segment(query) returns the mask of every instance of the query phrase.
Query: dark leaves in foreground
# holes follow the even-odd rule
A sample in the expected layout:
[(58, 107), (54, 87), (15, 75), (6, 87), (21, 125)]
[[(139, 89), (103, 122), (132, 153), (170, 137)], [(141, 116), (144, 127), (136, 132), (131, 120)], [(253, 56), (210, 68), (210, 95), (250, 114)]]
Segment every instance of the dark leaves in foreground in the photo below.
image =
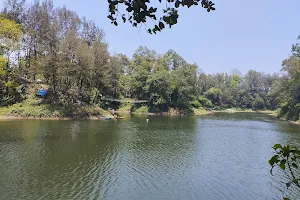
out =
[(290, 181), (286, 183), (287, 188), (288, 188), (293, 184), (298, 187), (300, 188), (300, 178), (296, 177), (295, 170), (297, 170), (299, 166), (298, 165), (300, 158), (300, 150), (296, 147), (292, 147), (289, 145), (283, 146), (280, 144), (276, 144), (272, 147), (275, 151), (275, 155), (269, 160), (269, 165), (270, 163), (271, 167), (270, 173), (273, 175), (272, 170), (273, 172), (274, 167), (279, 167), (281, 170), (289, 172), (290, 180)]
[[(154, 0), (152, 0), (152, 7), (150, 0), (108, 0), (109, 6), (109, 13), (108, 17), (111, 21), (111, 23), (117, 26), (118, 22), (117, 21), (120, 15), (124, 23), (128, 22), (132, 24), (133, 27), (137, 27), (140, 24), (144, 24), (150, 34), (162, 31), (165, 27), (169, 26), (170, 28), (177, 23), (179, 18), (178, 9), (180, 6), (189, 8), (192, 6), (196, 6), (200, 5), (208, 11), (215, 10), (214, 4), (212, 1), (206, 0), (157, 0), (159, 1), (154, 3), (159, 3), (166, 6), (162, 10), (162, 16), (158, 18), (158, 8), (153, 5)], [(154, 24), (149, 27), (145, 22), (150, 22)], [(124, 11), (126, 13), (120, 13)]]

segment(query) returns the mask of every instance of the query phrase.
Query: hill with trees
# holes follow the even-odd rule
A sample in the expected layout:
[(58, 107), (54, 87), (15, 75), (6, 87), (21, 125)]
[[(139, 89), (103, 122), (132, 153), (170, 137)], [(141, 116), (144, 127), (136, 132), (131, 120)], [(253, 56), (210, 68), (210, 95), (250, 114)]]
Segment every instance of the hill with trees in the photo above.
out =
[[(0, 106), (4, 115), (17, 115), (37, 117), (41, 116), (40, 112), (49, 113), (43, 117), (51, 116), (74, 117), (83, 111), (83, 116), (100, 115), (108, 108), (141, 112), (169, 113), (182, 114), (205, 113), (205, 110), (219, 110), (233, 108), (259, 110), (274, 110), (279, 109), (279, 116), (289, 120), (299, 120), (300, 102), (300, 48), (298, 44), (292, 46), (293, 55), (283, 62), (283, 67), (281, 73), (268, 74), (252, 70), (243, 75), (239, 70), (234, 70), (230, 73), (204, 74), (196, 63), (190, 63), (173, 50), (160, 54), (144, 46), (138, 47), (131, 58), (121, 54), (111, 54), (108, 50), (108, 44), (105, 40), (105, 31), (88, 19), (79, 17), (76, 13), (64, 7), (56, 8), (50, 0), (36, 1), (32, 4), (28, 4), (23, 0), (7, 0), (1, 13), (0, 24), (0, 45)], [(37, 80), (43, 81), (43, 87), (49, 91), (45, 99), (35, 99), (36, 90), (41, 87)], [(149, 100), (149, 102), (133, 104), (108, 101), (104, 99), (118, 99)], [(40, 107), (36, 113), (25, 112), (25, 106)], [(49, 108), (58, 108), (55, 110), (49, 110)]]

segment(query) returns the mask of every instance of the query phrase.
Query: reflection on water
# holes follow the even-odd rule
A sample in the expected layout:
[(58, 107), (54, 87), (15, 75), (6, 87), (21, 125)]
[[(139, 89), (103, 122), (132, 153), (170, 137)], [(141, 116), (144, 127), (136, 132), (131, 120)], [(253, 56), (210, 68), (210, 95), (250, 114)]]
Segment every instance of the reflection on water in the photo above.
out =
[(300, 194), (295, 190), (284, 190), (285, 175), (276, 170), (275, 177), (270, 176), (269, 171), (268, 160), (272, 154), (271, 146), (276, 143), (289, 143), (300, 145), (300, 126), (292, 125), (285, 122), (280, 122), (261, 114), (239, 114), (217, 114), (212, 116), (190, 117), (174, 117), (150, 116), (150, 121), (146, 124), (146, 116), (132, 116), (120, 121), (46, 121), (38, 120), (0, 121), (0, 199), (139, 199), (213, 199), (280, 199), (283, 195), (282, 189), (293, 198)]

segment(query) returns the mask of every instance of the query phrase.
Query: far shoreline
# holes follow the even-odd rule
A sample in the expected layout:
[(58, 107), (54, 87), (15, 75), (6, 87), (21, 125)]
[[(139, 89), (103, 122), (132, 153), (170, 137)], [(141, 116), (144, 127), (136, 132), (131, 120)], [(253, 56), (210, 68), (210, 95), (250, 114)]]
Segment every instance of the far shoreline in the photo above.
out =
[[(171, 114), (167, 112), (157, 113), (144, 112), (140, 112), (120, 111), (116, 110), (115, 113), (127, 115), (135, 115), (156, 116), (168, 116), (172, 117), (179, 116), (195, 116), (212, 115), (216, 113), (225, 113), (229, 114), (242, 113), (251, 113), (264, 114), (275, 118), (279, 120), (280, 121), (285, 121), (289, 123), (290, 124), (300, 125), (300, 120), (296, 121), (286, 120), (281, 118), (277, 118), (277, 113), (276, 111), (268, 110), (255, 111), (250, 109), (244, 110), (226, 109), (228, 110), (219, 110), (205, 111), (200, 113), (195, 112), (194, 114), (182, 115), (177, 115)], [(96, 120), (102, 121), (107, 119), (104, 117), (98, 117), (94, 116), (86, 117), (28, 117), (16, 116), (4, 115), (0, 115), (0, 121), (4, 121), (23, 120), (40, 120), (59, 121), (80, 120), (91, 120), (98, 121)], [(118, 119), (111, 115), (110, 120), (116, 120)]]

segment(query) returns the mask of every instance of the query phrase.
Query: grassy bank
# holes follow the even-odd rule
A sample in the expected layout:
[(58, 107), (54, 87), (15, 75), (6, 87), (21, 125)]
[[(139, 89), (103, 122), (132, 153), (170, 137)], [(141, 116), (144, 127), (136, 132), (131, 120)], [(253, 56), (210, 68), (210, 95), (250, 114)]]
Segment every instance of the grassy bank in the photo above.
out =
[(155, 111), (151, 111), (151, 107), (145, 105), (138, 107), (139, 106), (135, 106), (129, 103), (125, 103), (127, 104), (121, 104), (117, 110), (116, 112), (118, 112), (123, 113), (121, 112), (127, 113), (138, 114), (157, 115), (167, 115), (171, 116), (186, 115), (203, 115), (212, 114), (212, 112), (210, 111), (208, 111), (203, 108), (197, 108), (199, 109), (193, 108), (186, 109), (176, 108), (170, 108), (166, 111), (165, 112)]
[(167, 112), (151, 112), (151, 111), (150, 107), (145, 105), (143, 106), (138, 107), (133, 105), (129, 103), (125, 104), (121, 104), (117, 112), (123, 112), (135, 114), (143, 114), (156, 115), (154, 114), (161, 115), (168, 115), (172, 116), (181, 115), (207, 115), (215, 113), (260, 113), (276, 117), (278, 116), (278, 111), (276, 110), (254, 110), (250, 109), (232, 108), (229, 109), (225, 108), (218, 110), (206, 109), (202, 107), (194, 108), (196, 107), (191, 107), (187, 109), (175, 108), (169, 108)]
[(7, 107), (0, 107), (0, 119), (18, 119), (22, 118), (35, 119), (33, 118), (46, 119), (91, 119), (102, 118), (106, 116), (111, 116), (110, 113), (98, 107), (94, 106), (66, 106), (50, 104), (43, 104), (40, 100), (36, 99), (28, 99), (24, 101)]
[(117, 110), (117, 112), (127, 112), (139, 114), (148, 113), (150, 113), (150, 109), (149, 106), (145, 105), (139, 106), (137, 106), (131, 103), (124, 103), (118, 106), (120, 107)]
[(213, 114), (213, 112), (211, 111), (209, 111), (203, 108), (197, 108), (199, 109), (193, 108), (194, 115), (206, 115)]
[(134, 104), (130, 103), (124, 103), (119, 106), (119, 108), (115, 111), (117, 112), (124, 113), (141, 114), (157, 114), (155, 113), (150, 112), (150, 108), (149, 107), (145, 105), (141, 106), (135, 106)]
[(278, 116), (278, 111), (276, 110), (259, 110), (245, 109), (235, 108), (231, 108), (229, 109), (217, 110), (211, 111), (215, 113), (221, 112), (232, 113), (260, 113), (276, 117)]
[[(109, 112), (99, 107), (90, 105), (81, 106), (77, 105), (70, 106), (66, 106), (54, 104), (48, 104), (42, 103), (41, 99), (32, 98), (28, 98), (22, 102), (6, 107), (0, 107), (0, 119), (66, 119), (100, 119), (106, 117), (113, 117)], [(134, 106), (130, 103), (126, 103), (119, 107), (118, 112), (131, 113), (136, 114), (159, 115), (168, 115), (172, 116), (187, 115), (205, 115), (222, 112), (231, 113), (245, 112), (248, 113), (261, 113), (269, 115), (276, 117), (278, 112), (269, 110), (261, 111), (256, 111), (249, 109), (241, 109), (235, 108), (219, 110), (207, 110), (202, 107), (197, 108), (191, 107), (187, 109), (175, 108), (169, 108), (167, 112), (151, 112), (150, 107), (146, 105), (138, 107)], [(292, 122), (295, 123), (300, 123), (300, 122)]]

